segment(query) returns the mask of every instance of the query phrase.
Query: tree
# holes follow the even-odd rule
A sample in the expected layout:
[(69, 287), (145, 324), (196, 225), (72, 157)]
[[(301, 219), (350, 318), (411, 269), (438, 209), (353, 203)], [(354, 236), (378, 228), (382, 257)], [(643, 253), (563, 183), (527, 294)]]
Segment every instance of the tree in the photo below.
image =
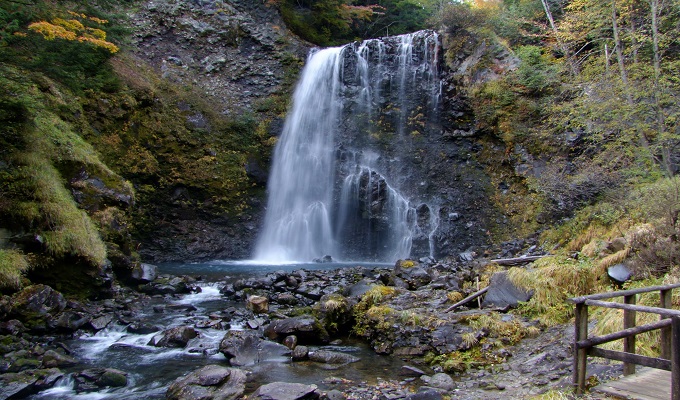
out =
[(116, 45), (110, 42), (106, 41), (106, 32), (98, 28), (87, 27), (78, 20), (85, 20), (92, 21), (99, 25), (106, 24), (108, 21), (93, 17), (89, 17), (83, 14), (79, 14), (74, 12), (69, 13), (77, 19), (71, 19), (67, 20), (60, 18), (53, 18), (50, 22), (42, 21), (32, 23), (27, 27), (30, 30), (40, 34), (47, 40), (61, 39), (62, 40), (83, 42), (106, 50), (112, 54), (116, 53), (119, 49)]

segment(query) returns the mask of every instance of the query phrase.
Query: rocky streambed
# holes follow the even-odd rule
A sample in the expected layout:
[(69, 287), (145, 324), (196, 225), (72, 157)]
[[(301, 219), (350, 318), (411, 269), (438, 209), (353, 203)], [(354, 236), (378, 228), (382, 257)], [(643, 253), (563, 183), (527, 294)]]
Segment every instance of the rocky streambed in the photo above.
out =
[[(250, 397), (278, 399), (327, 398), (331, 399), (466, 398), (522, 398), (571, 384), (571, 325), (546, 328), (508, 312), (510, 304), (493, 304), (494, 290), (508, 293), (507, 281), (494, 276), (481, 309), (476, 300), (447, 312), (454, 301), (477, 290), (473, 283), (481, 277), (485, 285), (484, 262), (460, 260), (444, 262), (402, 260), (395, 266), (347, 266), (330, 270), (272, 267), (269, 273), (198, 276), (156, 275), (156, 268), (147, 264), (135, 275), (134, 289), (119, 288), (116, 298), (97, 301), (70, 301), (46, 285), (35, 285), (0, 300), (0, 353), (4, 354), (0, 367), (0, 399), (37, 398), (174, 398), (181, 399)], [(619, 373), (620, 366), (604, 365), (589, 368), (602, 379)]]

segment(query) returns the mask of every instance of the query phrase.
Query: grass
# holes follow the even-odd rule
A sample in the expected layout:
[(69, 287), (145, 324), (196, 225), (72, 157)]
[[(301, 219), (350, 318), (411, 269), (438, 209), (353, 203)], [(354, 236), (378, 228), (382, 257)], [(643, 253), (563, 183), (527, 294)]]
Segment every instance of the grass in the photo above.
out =
[[(2, 172), (2, 184), (3, 201), (0, 205), (0, 212), (9, 224), (2, 227), (27, 231), (40, 238), (45, 252), (54, 259), (70, 259), (80, 260), (93, 268), (105, 265), (107, 255), (106, 248), (96, 224), (74, 199), (68, 183), (79, 170), (100, 179), (111, 189), (130, 195), (134, 193), (131, 185), (113, 172), (100, 160), (97, 151), (76, 132), (73, 124), (60, 116), (61, 111), (69, 115), (77, 111), (78, 101), (57, 84), (42, 76), (26, 72), (3, 63), (0, 68), (4, 74), (0, 80), (4, 89), (0, 94), (0, 100), (13, 102), (13, 109), (21, 112), (2, 115), (5, 124), (11, 127), (8, 135), (2, 138), (3, 158), (7, 166)], [(9, 288), (19, 288), (22, 274), (32, 267), (30, 254), (11, 250), (2, 250), (2, 276), (0, 285)], [(41, 266), (46, 265), (42, 257)]]
[[(45, 154), (50, 147), (45, 142), (49, 141), (50, 137), (36, 138), (35, 146), (39, 149), (18, 155), (16, 159), (22, 167), (19, 173), (24, 189), (32, 193), (30, 205), (14, 209), (19, 212), (28, 210), (27, 214), (19, 215), (25, 219), (33, 220), (37, 217), (36, 213), (37, 209), (41, 222), (45, 226), (41, 233), (48, 251), (52, 256), (61, 257), (69, 254), (83, 257), (94, 265), (102, 266), (106, 259), (106, 250), (103, 242), (96, 227), (85, 211), (79, 209), (70, 192), (64, 185), (63, 179), (59, 172)], [(31, 207), (35, 203), (38, 207)]]
[(564, 256), (552, 256), (536, 261), (531, 269), (517, 268), (511, 268), (508, 273), (508, 277), (514, 284), (527, 290), (535, 290), (532, 299), (520, 306), (519, 313), (532, 318), (537, 318), (543, 325), (550, 326), (567, 322), (573, 315), (573, 306), (567, 302), (567, 298), (603, 291), (609, 286), (604, 277), (605, 271), (593, 264), (591, 260), (584, 258), (578, 260)]
[(0, 290), (6, 289), (17, 290), (21, 288), (21, 283), (22, 273), (27, 271), (30, 267), (29, 263), (24, 254), (16, 250), (0, 249)]

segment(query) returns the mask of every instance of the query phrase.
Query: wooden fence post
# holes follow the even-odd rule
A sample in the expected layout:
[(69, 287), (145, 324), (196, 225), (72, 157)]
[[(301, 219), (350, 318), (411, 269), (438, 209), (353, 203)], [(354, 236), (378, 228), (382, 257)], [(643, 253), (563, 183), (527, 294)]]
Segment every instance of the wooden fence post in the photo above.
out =
[(578, 342), (587, 339), (588, 335), (588, 307), (583, 303), (577, 303), (575, 307), (575, 335), (573, 348), (574, 356), (573, 378), (573, 382), (577, 396), (584, 393), (585, 389), (587, 366), (587, 348), (578, 348)]
[(671, 400), (680, 400), (680, 317), (674, 316), (672, 318), (672, 340), (671, 373)]
[[(670, 326), (665, 328), (661, 328), (660, 333), (660, 357), (666, 359), (671, 360), (671, 343), (672, 329)], [(660, 290), (660, 308), (672, 308), (672, 289)], [(664, 316), (660, 316), (660, 319), (664, 319)]]
[[(636, 324), (636, 311), (625, 309), (623, 315), (623, 325), (624, 329), (633, 328)], [(636, 350), (636, 336), (630, 336), (625, 338), (624, 339), (624, 352), (635, 354)], [(623, 368), (623, 375), (631, 375), (635, 373), (636, 365), (631, 363), (624, 363)], [(636, 295), (624, 296), (624, 304), (636, 304)]]

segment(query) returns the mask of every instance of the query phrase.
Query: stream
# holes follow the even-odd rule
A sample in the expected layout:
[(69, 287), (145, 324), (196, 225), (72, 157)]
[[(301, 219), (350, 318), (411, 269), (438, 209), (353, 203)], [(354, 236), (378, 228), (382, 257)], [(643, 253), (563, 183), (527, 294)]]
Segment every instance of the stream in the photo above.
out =
[[(71, 355), (81, 362), (76, 367), (63, 370), (68, 373), (51, 389), (30, 397), (37, 399), (163, 399), (168, 386), (177, 378), (208, 364), (229, 365), (226, 359), (218, 350), (220, 342), (228, 331), (219, 329), (197, 329), (200, 333), (198, 337), (191, 340), (185, 348), (166, 348), (150, 346), (149, 342), (158, 332), (146, 334), (133, 334), (126, 331), (127, 324), (114, 323), (95, 334), (82, 334), (64, 343), (73, 351)], [(301, 269), (333, 269), (358, 265), (341, 263), (264, 265), (251, 262), (214, 261), (209, 263), (169, 264), (159, 266), (159, 272), (164, 274), (201, 276), (200, 292), (171, 298), (151, 297), (138, 307), (135, 317), (150, 325), (156, 325), (166, 329), (170, 327), (195, 324), (203, 320), (208, 321), (210, 313), (217, 313), (229, 308), (244, 308), (244, 304), (227, 300), (218, 292), (222, 285), (248, 276), (262, 276), (267, 273), (281, 270), (290, 271)], [(339, 344), (321, 346), (325, 349), (348, 353), (359, 358), (359, 362), (336, 368), (308, 361), (292, 363), (289, 357), (267, 360), (248, 367), (242, 367), (248, 374), (247, 394), (263, 384), (277, 381), (316, 384), (322, 390), (332, 388), (332, 382), (339, 379), (373, 384), (380, 378), (395, 377), (403, 364), (399, 359), (377, 355), (365, 344), (353, 338), (343, 338)], [(128, 385), (123, 388), (108, 389), (85, 393), (76, 393), (72, 373), (95, 367), (117, 369), (128, 373)], [(246, 330), (243, 323), (233, 320), (229, 330)], [(321, 347), (309, 346), (312, 351)], [(366, 267), (376, 267), (370, 264)]]

